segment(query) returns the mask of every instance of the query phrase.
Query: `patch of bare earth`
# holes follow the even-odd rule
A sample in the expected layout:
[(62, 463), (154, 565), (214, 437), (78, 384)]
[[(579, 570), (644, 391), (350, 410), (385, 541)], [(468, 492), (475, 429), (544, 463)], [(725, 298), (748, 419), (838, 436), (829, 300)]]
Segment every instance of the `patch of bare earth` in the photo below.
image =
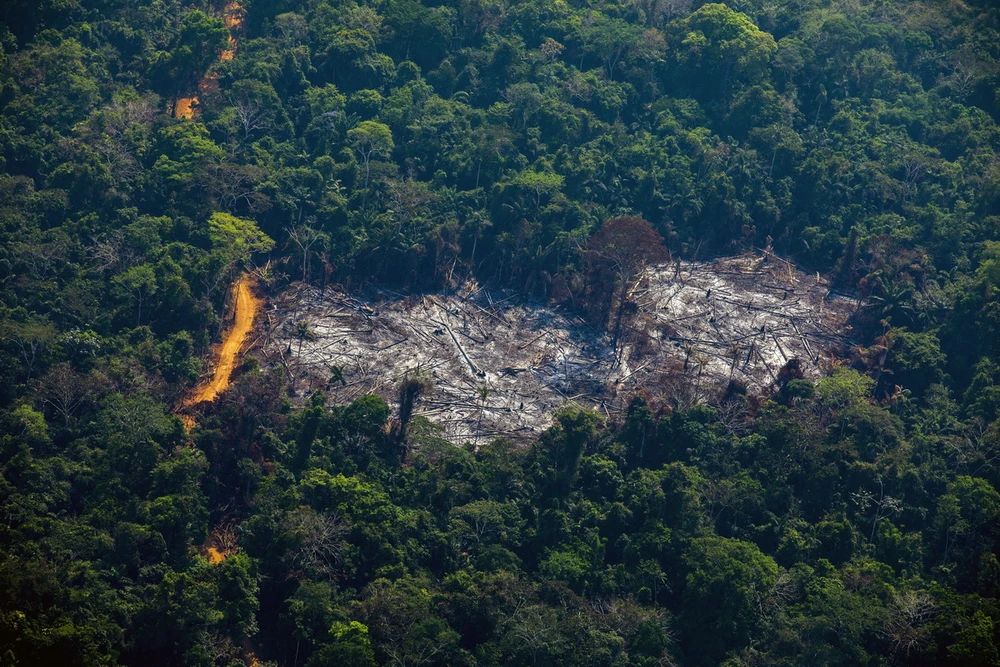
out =
[(507, 293), (497, 293), (470, 284), (452, 294), (401, 295), (386, 291), (357, 296), (297, 284), (273, 301), (268, 312), (263, 355), (269, 363), (283, 366), (294, 391), (300, 396), (321, 388), (340, 404), (373, 391), (394, 405), (397, 384), (408, 372), (421, 371), (433, 380), (434, 391), (418, 405), (417, 412), (440, 425), (450, 440), (484, 442), (494, 437), (529, 438), (550, 424), (552, 412), (570, 401), (612, 414), (625, 408), (636, 391), (643, 389), (683, 406), (714, 398), (733, 380), (758, 393), (772, 386), (781, 368), (791, 359), (798, 359), (806, 376), (817, 376), (849, 347), (846, 322), (859, 303), (833, 293), (825, 279), (803, 273), (784, 260), (767, 254), (720, 259), (712, 262), (679, 262), (652, 268), (631, 296), (637, 307), (620, 351), (611, 350), (609, 337), (569, 312)]

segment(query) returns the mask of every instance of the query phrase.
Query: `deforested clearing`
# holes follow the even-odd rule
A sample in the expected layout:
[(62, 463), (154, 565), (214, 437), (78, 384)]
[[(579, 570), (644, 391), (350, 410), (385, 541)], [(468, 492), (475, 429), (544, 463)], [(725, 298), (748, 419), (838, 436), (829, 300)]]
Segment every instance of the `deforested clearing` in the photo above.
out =
[(368, 392), (394, 402), (399, 381), (408, 374), (421, 373), (433, 382), (433, 390), (418, 406), (415, 414), (431, 418), (451, 441), (483, 441), (500, 436), (515, 439), (529, 438), (550, 424), (553, 411), (571, 401), (611, 415), (621, 411), (640, 388), (683, 405), (716, 399), (732, 383), (756, 393), (773, 386), (782, 368), (792, 360), (806, 376), (817, 376), (850, 346), (848, 319), (860, 303), (833, 292), (825, 279), (799, 271), (787, 261), (767, 252), (702, 262), (675, 262), (651, 268), (630, 295), (634, 308), (619, 350), (612, 349), (610, 336), (565, 308), (551, 306), (519, 295), (470, 284), (451, 293), (404, 295), (375, 288), (361, 295), (298, 285), (273, 300), (267, 319), (262, 356), (285, 369), (293, 392), (300, 396), (321, 388), (342, 404)]

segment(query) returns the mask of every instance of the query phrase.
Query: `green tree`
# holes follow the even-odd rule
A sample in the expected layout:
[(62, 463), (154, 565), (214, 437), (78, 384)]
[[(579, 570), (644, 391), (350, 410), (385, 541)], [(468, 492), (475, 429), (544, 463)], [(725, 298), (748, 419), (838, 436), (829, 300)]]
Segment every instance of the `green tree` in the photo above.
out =
[(578, 37), (583, 43), (584, 52), (595, 56), (601, 61), (608, 79), (613, 79), (616, 67), (628, 54), (630, 50), (637, 48), (643, 35), (642, 27), (621, 19), (611, 18), (600, 12), (596, 12), (584, 19), (578, 31)]
[(393, 137), (390, 129), (384, 124), (374, 121), (363, 121), (347, 132), (347, 138), (351, 145), (362, 157), (365, 173), (363, 206), (366, 204), (370, 181), (371, 159), (375, 157), (389, 157), (394, 149)]
[[(930, 553), (933, 562), (945, 564), (956, 560), (963, 568), (974, 568), (979, 554), (986, 545), (992, 543), (997, 537), (997, 520), (1000, 515), (1000, 493), (984, 479), (965, 476), (960, 476), (948, 486), (947, 492), (938, 498), (932, 525), (934, 536)], [(969, 575), (973, 574), (967, 570), (961, 574)]]
[(247, 264), (254, 253), (268, 252), (274, 248), (274, 241), (260, 230), (253, 221), (236, 217), (227, 213), (217, 212), (210, 216), (207, 223), (209, 238), (215, 251), (223, 258), (224, 266), (229, 270)]
[(773, 559), (762, 553), (755, 545), (738, 540), (718, 537), (706, 537), (693, 540), (684, 557), (686, 572), (683, 592), (684, 608), (681, 620), (685, 633), (684, 645), (692, 647), (706, 647), (698, 651), (704, 664), (717, 664), (728, 652), (746, 647), (758, 629), (774, 599), (779, 570)]
[(333, 624), (329, 631), (329, 641), (317, 651), (313, 655), (307, 663), (307, 667), (319, 667), (332, 664), (351, 665), (357, 665), (361, 667), (373, 667), (377, 664), (374, 651), (370, 642), (368, 627), (357, 621), (346, 622), (338, 622)]
[(720, 90), (724, 97), (729, 95), (737, 82), (744, 86), (751, 86), (766, 78), (768, 62), (777, 50), (773, 36), (760, 30), (747, 15), (733, 10), (723, 4), (705, 4), (676, 25), (680, 46), (676, 52), (679, 71), (702, 98), (713, 98)]
[(156, 276), (152, 268), (147, 263), (129, 269), (115, 278), (114, 283), (129, 300), (136, 304), (136, 326), (141, 325), (143, 304), (157, 292), (158, 286)]
[(601, 423), (600, 417), (593, 411), (570, 405), (555, 414), (556, 424), (543, 433), (535, 447), (543, 467), (543, 473), (548, 479), (551, 485), (550, 492), (557, 495), (568, 493), (576, 481), (579, 473), (581, 460), (586, 446), (596, 438), (598, 428)]
[(947, 648), (948, 657), (957, 665), (981, 666), (994, 665), (1000, 662), (1000, 654), (995, 643), (994, 621), (981, 611), (976, 611), (968, 625), (956, 636), (956, 642)]
[(168, 54), (160, 54), (160, 58), (168, 63), (169, 74), (175, 85), (174, 91), (179, 93), (186, 87), (193, 86), (217, 59), (219, 55), (228, 45), (229, 31), (220, 18), (210, 16), (197, 9), (186, 12), (182, 17), (175, 42)]

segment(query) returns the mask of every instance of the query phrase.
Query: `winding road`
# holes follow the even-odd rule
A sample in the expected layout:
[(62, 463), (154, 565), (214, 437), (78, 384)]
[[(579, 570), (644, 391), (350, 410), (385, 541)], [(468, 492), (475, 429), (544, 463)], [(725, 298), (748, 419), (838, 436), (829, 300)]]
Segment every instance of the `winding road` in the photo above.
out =
[[(212, 377), (209, 381), (198, 385), (181, 404), (182, 411), (204, 402), (212, 402), (229, 387), (232, 374), (262, 302), (253, 294), (254, 281), (248, 274), (244, 274), (233, 284), (233, 322), (218, 349)], [(178, 97), (174, 106), (174, 117), (180, 119), (193, 119), (200, 115), (199, 95), (206, 96), (218, 91), (218, 72), (213, 68), (198, 83), (198, 95)], [(233, 60), (238, 45), (233, 33), (242, 27), (244, 10), (240, 0), (229, 0), (224, 7), (223, 20), (230, 32), (228, 47), (219, 54), (219, 62)], [(256, 656), (251, 640), (244, 637), (241, 647), (242, 661), (248, 667), (260, 667), (261, 663)], [(209, 562), (214, 565), (224, 562), (230, 554), (216, 546), (209, 546), (207, 542), (201, 549)], [(189, 430), (194, 427), (196, 421), (193, 415), (182, 412), (178, 415)]]

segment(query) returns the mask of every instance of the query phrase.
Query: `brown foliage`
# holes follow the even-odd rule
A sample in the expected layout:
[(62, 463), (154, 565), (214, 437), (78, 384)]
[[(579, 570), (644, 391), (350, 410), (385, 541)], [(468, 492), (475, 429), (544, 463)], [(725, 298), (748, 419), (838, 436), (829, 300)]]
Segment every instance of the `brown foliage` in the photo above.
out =
[(669, 261), (670, 255), (661, 236), (647, 220), (637, 216), (626, 216), (605, 220), (601, 227), (588, 242), (585, 248), (585, 298), (580, 301), (586, 304), (587, 315), (597, 325), (611, 328), (613, 344), (616, 348), (622, 331), (623, 319), (630, 296), (645, 268), (651, 264)]

